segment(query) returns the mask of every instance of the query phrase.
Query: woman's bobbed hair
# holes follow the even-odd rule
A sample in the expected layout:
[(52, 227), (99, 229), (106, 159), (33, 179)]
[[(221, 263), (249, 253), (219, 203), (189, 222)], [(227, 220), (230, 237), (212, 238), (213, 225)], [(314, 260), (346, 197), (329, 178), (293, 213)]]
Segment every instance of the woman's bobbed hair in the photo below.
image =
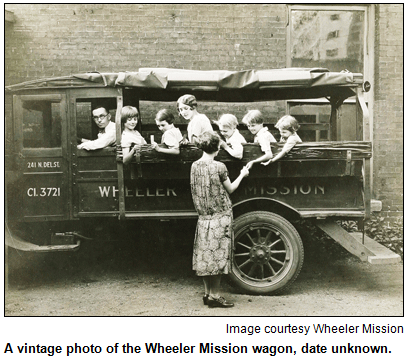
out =
[(216, 132), (210, 131), (206, 132), (205, 132), (199, 136), (198, 136), (196, 144), (198, 148), (202, 149), (205, 153), (211, 154), (219, 150), (220, 139), (219, 135)]
[(192, 108), (192, 109), (196, 109), (197, 107), (197, 101), (194, 95), (187, 94), (182, 96), (177, 100), (177, 109), (179, 109), (180, 104), (183, 104), (188, 106)]

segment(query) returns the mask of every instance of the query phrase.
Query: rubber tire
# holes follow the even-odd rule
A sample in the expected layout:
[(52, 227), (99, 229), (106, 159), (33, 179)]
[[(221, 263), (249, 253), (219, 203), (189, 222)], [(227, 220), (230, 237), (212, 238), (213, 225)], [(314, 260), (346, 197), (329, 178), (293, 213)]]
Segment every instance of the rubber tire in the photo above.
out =
[[(240, 216), (234, 221), (234, 231), (235, 235), (232, 253), (232, 266), (230, 276), (231, 280), (246, 292), (257, 294), (267, 294), (272, 293), (276, 294), (286, 288), (295, 281), (303, 265), (304, 255), (303, 243), (297, 231), (289, 221), (279, 215), (271, 212), (259, 211), (253, 211)], [(270, 278), (261, 280), (249, 277), (248, 275), (238, 268), (235, 255), (236, 246), (240, 239), (250, 228), (254, 229), (262, 228), (263, 231), (274, 232), (279, 232), (283, 243), (279, 245), (284, 247), (287, 252), (285, 255), (284, 264), (276, 274)]]

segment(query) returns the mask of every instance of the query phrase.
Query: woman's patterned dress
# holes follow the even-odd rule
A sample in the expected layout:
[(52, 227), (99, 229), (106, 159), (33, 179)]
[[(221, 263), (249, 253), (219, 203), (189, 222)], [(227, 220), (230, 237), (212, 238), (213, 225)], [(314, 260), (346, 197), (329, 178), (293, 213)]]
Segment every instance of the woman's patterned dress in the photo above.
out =
[(224, 163), (216, 161), (208, 161), (198, 160), (192, 164), (191, 171), (191, 191), (194, 204), (199, 216), (196, 229), (193, 256), (193, 268), (198, 276), (202, 276), (226, 274), (230, 271), (231, 248), (232, 242), (232, 223), (233, 219), (232, 210), (232, 204), (229, 195), (224, 187), (222, 183), (228, 178), (228, 171)]

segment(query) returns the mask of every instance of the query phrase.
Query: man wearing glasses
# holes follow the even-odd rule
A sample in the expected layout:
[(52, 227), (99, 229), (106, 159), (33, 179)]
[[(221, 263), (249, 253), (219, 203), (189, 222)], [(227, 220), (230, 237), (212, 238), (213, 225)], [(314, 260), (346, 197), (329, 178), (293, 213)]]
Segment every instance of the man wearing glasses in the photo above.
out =
[(111, 116), (105, 107), (99, 107), (92, 110), (93, 119), (99, 128), (98, 138), (95, 140), (80, 139), (82, 143), (77, 146), (78, 149), (93, 150), (101, 149), (111, 145), (114, 145), (116, 141), (115, 123), (110, 122)]

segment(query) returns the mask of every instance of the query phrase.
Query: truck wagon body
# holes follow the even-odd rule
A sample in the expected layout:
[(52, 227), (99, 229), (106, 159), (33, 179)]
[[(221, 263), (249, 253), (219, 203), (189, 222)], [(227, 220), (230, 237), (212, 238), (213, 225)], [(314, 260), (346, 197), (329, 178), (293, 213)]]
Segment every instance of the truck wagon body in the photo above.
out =
[[(329, 122), (302, 124), (302, 128), (314, 131), (328, 131), (329, 141), (304, 142), (297, 145), (282, 159), (268, 166), (255, 165), (238, 190), (232, 194), (235, 223), (232, 279), (248, 292), (265, 293), (281, 290), (295, 279), (303, 264), (303, 251), (301, 239), (290, 221), (303, 218), (352, 219), (360, 220), (369, 217), (371, 194), (370, 177), (371, 143), (365, 129), (370, 119), (363, 97), (363, 80), (361, 75), (347, 72), (332, 73), (325, 69), (296, 69), (232, 71), (196, 71), (169, 69), (140, 69), (136, 72), (114, 73), (89, 73), (29, 82), (6, 87), (6, 95), (12, 98), (12, 115), (6, 118), (6, 129), (12, 141), (6, 147), (6, 245), (24, 250), (69, 250), (78, 248), (81, 240), (92, 237), (91, 229), (96, 221), (110, 227), (114, 221), (122, 226), (137, 220), (180, 220), (197, 218), (191, 195), (189, 178), (191, 165), (203, 152), (193, 145), (182, 146), (179, 156), (158, 153), (149, 145), (138, 146), (132, 162), (124, 166), (121, 154), (121, 126), (120, 109), (128, 104), (139, 108), (141, 118), (139, 130), (148, 142), (152, 134), (158, 140), (161, 135), (152, 119), (143, 118), (143, 103), (165, 102), (174, 109), (176, 100), (185, 93), (194, 94), (199, 103), (251, 103), (290, 100), (298, 101), (307, 100), (318, 105), (319, 98), (325, 98), (324, 106), (330, 105)], [(96, 104), (106, 104), (116, 122), (117, 146), (91, 151), (77, 150), (77, 137), (94, 138), (97, 133), (90, 114)], [(222, 150), (216, 159), (225, 163), (233, 180), (245, 163), (262, 155), (259, 146), (249, 143), (244, 145), (244, 158), (238, 161)], [(354, 99), (355, 115), (345, 125), (338, 109), (349, 97)], [(273, 154), (281, 152), (282, 144), (272, 143)], [(253, 139), (239, 126), (250, 143)], [(175, 125), (185, 132), (187, 124)]]

